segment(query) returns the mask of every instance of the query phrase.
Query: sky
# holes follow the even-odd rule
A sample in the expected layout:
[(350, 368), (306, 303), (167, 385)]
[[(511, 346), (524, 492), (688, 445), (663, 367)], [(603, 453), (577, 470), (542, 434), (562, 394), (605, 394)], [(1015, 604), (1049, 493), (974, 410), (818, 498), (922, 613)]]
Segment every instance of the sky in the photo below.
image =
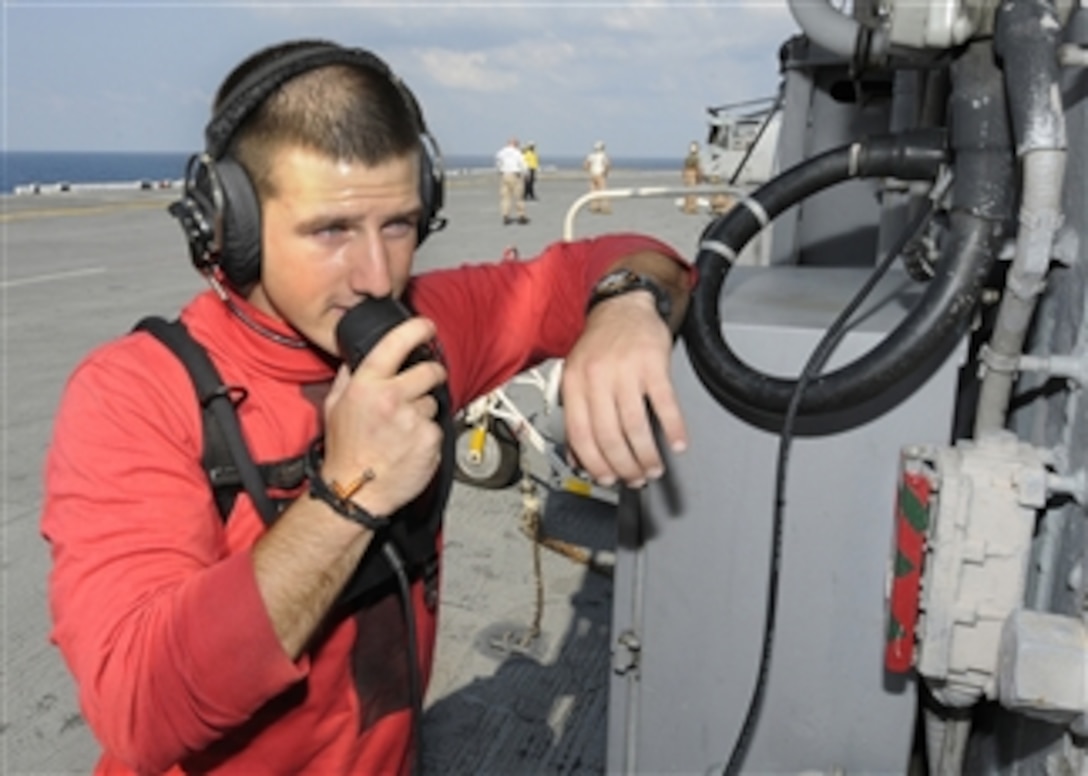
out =
[(706, 107), (774, 96), (780, 79), (777, 49), (798, 30), (784, 0), (704, 0), (700, 2), (621, 2), (552, 0), (547, 2), (449, 0), (426, 2), (231, 2), (212, 0), (67, 0), (0, 0), (1, 139), (4, 150), (73, 151), (194, 151), (200, 147), (212, 97), (226, 73), (255, 50), (293, 38), (319, 37), (371, 50), (385, 60), (420, 100), (427, 123), (444, 154), (492, 154), (512, 136), (535, 143), (545, 164), (548, 156), (584, 155), (596, 140), (603, 140), (614, 157), (665, 157), (683, 153), (690, 141), (706, 137)]

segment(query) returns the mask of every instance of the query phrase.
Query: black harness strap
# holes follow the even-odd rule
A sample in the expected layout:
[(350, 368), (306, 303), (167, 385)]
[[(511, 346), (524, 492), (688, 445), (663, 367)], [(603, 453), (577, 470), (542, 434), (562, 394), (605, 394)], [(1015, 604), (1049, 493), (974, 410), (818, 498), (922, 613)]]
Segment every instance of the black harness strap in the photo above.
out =
[[(186, 367), (194, 386), (205, 419), (203, 464), (216, 497), (217, 505), (225, 522), (233, 504), (235, 489), (239, 480), (253, 501), (262, 520), (268, 526), (275, 520), (279, 511), (268, 493), (261, 471), (251, 457), (236, 416), (236, 409), (231, 389), (225, 385), (203, 348), (194, 340), (180, 320), (169, 321), (152, 315), (140, 321), (134, 329), (149, 332), (170, 349)], [(211, 438), (212, 434), (217, 434), (221, 443)]]

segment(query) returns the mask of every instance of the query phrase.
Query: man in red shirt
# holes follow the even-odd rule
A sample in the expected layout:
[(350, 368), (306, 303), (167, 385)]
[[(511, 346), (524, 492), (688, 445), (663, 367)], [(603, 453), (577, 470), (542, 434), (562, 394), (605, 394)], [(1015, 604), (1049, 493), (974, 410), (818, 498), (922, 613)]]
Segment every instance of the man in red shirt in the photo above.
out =
[[(401, 774), (413, 768), (412, 700), (405, 681), (413, 658), (426, 681), (436, 632), (434, 601), (424, 579), (415, 579), (403, 603), (395, 588), (344, 611), (337, 601), (376, 540), (375, 523), (399, 519), (431, 485), (440, 466), (443, 435), (435, 392), (447, 385), (454, 410), (546, 357), (566, 357), (563, 392), (569, 445), (597, 481), (639, 487), (664, 472), (646, 405), (650, 405), (672, 450), (683, 450), (687, 433), (668, 378), (672, 340), (686, 307), (692, 272), (670, 248), (650, 238), (626, 234), (552, 245), (537, 258), (410, 275), (415, 246), (440, 222), (442, 171), (417, 105), (405, 87), (371, 53), (320, 42), (295, 42), (257, 52), (227, 77), (217, 97), (205, 154), (195, 157), (177, 214), (189, 238), (195, 263), (213, 285), (184, 308), (180, 317), (236, 394), (237, 411), (248, 447), (257, 462), (292, 458), (324, 436), (323, 454), (306, 485), (279, 494), (287, 506), (267, 524), (244, 493), (223, 521), (201, 462), (203, 419), (184, 365), (155, 339), (142, 331), (100, 346), (78, 366), (65, 389), (47, 460), (42, 530), (53, 552), (50, 592), (54, 638), (76, 680), (85, 717), (104, 749), (96, 773)], [(400, 297), (416, 314), (382, 338), (352, 373), (342, 362), (335, 329), (345, 312), (367, 299)], [(443, 357), (401, 368), (411, 352), (434, 341)]]

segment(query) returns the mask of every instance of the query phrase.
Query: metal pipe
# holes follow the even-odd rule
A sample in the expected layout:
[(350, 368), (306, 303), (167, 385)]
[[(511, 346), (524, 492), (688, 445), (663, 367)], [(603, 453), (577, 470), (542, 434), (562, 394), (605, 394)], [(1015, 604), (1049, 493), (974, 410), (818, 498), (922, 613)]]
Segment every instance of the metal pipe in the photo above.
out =
[(1088, 66), (1088, 48), (1079, 44), (1065, 44), (1059, 48), (1058, 53), (1059, 63), (1064, 66), (1075, 67), (1083, 67)]
[(578, 211), (586, 204), (593, 201), (607, 199), (655, 198), (678, 196), (696, 196), (702, 194), (725, 194), (737, 197), (744, 197), (748, 195), (748, 189), (731, 184), (701, 184), (696, 186), (671, 186), (603, 189), (589, 192), (576, 199), (568, 209), (563, 221), (563, 241), (572, 241), (574, 234), (574, 224)]
[(1022, 188), (1016, 249), (990, 340), (982, 352), (983, 374), (975, 422), (975, 438), (998, 431), (1005, 427), (1016, 369), (1049, 266), (1055, 237), (1061, 222), (1061, 198), (1066, 162), (1067, 139), (1059, 85), (1060, 71), (1057, 54), (1060, 24), (1053, 6), (1041, 0), (1016, 0), (1004, 3), (998, 13), (995, 37), (997, 51), (1003, 57), (1006, 88), (1018, 154), (1022, 161)]
[(789, 7), (792, 15), (806, 36), (815, 44), (850, 61), (858, 61), (862, 64), (879, 64), (887, 58), (890, 43), (885, 33), (879, 30), (872, 30), (832, 6), (830, 0), (790, 0)]

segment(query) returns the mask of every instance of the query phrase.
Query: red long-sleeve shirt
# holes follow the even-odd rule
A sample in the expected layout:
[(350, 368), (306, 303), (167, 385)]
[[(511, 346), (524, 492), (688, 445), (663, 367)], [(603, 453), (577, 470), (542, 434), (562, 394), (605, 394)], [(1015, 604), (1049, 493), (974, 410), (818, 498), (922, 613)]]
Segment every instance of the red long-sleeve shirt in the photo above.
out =
[[(294, 662), (283, 653), (259, 594), (250, 553), (265, 528), (247, 496), (241, 495), (225, 526), (219, 515), (201, 463), (202, 425), (194, 391), (182, 364), (151, 336), (138, 332), (94, 350), (73, 373), (62, 398), (45, 467), (46, 488), (41, 527), (54, 556), (49, 591), (54, 627), (52, 634), (76, 680), (83, 713), (104, 749), (96, 774), (209, 772), (227, 774), (401, 774), (409, 768), (410, 710), (396, 711), (368, 726), (359, 724), (367, 712), (353, 685), (351, 655), (357, 623), (350, 617), (334, 624), (323, 639)], [(542, 359), (565, 355), (583, 328), (585, 301), (595, 280), (623, 255), (647, 249), (675, 255), (660, 242), (634, 235), (619, 235), (581, 243), (555, 243), (536, 260), (475, 266), (419, 275), (405, 293), (416, 312), (435, 320), (455, 410)], [(293, 349), (258, 335), (209, 291), (193, 299), (180, 316), (209, 353), (225, 382), (248, 390), (238, 415), (255, 460), (278, 460), (299, 454), (320, 430), (319, 388), (332, 378), (332, 369), (313, 349)], [(423, 672), (429, 674), (436, 633), (435, 613), (424, 605), (420, 584), (413, 591)], [(276, 332), (292, 333), (239, 299), (249, 315)]]

